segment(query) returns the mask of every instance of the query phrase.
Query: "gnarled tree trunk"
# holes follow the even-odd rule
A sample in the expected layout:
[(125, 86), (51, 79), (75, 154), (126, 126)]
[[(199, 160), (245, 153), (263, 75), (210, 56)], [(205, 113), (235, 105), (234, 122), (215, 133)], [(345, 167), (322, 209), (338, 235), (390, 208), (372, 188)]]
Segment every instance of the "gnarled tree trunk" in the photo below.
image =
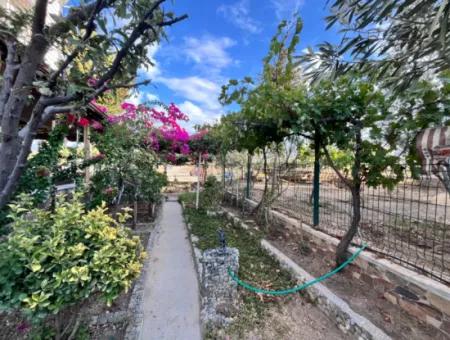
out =
[(362, 143), (361, 128), (358, 124), (355, 128), (357, 129), (355, 135), (355, 145), (354, 162), (352, 172), (352, 180), (349, 185), (352, 197), (352, 217), (351, 226), (341, 240), (337, 247), (336, 254), (336, 266), (339, 266), (347, 260), (348, 254), (347, 250), (350, 245), (360, 226), (361, 214), (361, 188), (362, 184), (361, 177), (361, 163)]

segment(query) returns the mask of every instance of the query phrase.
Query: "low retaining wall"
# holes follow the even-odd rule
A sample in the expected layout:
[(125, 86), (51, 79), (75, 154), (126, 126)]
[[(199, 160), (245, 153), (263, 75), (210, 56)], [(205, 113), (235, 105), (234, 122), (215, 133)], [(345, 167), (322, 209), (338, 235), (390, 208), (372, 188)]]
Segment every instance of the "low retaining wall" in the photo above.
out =
[(201, 298), (201, 310), (200, 315), (203, 334), (210, 327), (224, 326), (233, 321), (238, 309), (238, 303), (237, 284), (228, 276), (228, 266), (236, 273), (239, 268), (239, 251), (235, 248), (223, 248), (210, 249), (203, 252), (197, 247), (198, 238), (191, 231), (191, 226), (187, 222), (187, 226), (193, 251), (194, 263), (197, 271)]
[[(391, 339), (386, 333), (364, 317), (353, 311), (347, 303), (337, 296), (321, 283), (317, 283), (304, 290), (305, 295), (321, 310), (345, 333), (351, 335), (355, 338), (361, 340), (386, 340)], [(313, 277), (268, 241), (263, 239), (261, 243), (262, 248), (279, 262), (281, 266), (287, 270), (300, 282), (312, 281)], [(224, 210), (224, 215), (236, 225), (238, 225), (242, 228), (251, 231), (249, 227), (231, 212)]]
[[(441, 331), (446, 336), (450, 337), (450, 287), (399, 265), (387, 259), (378, 258), (375, 254), (369, 251), (364, 251), (348, 268), (352, 273), (353, 277), (366, 283), (381, 294), (390, 302), (397, 305), (412, 316)], [(275, 210), (270, 210), (269, 217), (272, 223), (294, 231), (302, 228), (303, 235), (309, 239), (309, 246), (315, 252), (327, 256), (334, 256), (339, 240), (322, 232), (318, 231), (296, 219), (287, 216)], [(249, 209), (255, 207), (257, 203), (246, 198), (243, 206)], [(349, 252), (354, 253), (358, 249), (354, 247), (350, 247)]]

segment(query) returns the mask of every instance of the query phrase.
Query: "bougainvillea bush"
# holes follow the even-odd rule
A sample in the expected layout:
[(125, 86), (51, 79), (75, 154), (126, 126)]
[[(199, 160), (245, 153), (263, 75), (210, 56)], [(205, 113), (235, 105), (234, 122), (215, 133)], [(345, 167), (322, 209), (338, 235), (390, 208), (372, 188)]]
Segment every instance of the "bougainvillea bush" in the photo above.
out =
[(165, 175), (157, 172), (157, 168), (161, 163), (170, 162), (175, 163), (179, 155), (186, 155), (190, 152), (189, 147), (189, 135), (185, 129), (180, 126), (180, 122), (189, 119), (173, 103), (166, 107), (159, 102), (156, 106), (138, 105), (123, 102), (122, 106), (123, 112), (118, 115), (110, 115), (105, 130), (94, 136), (96, 146), (105, 156), (104, 160), (97, 167), (90, 189), (90, 202), (94, 207), (104, 200), (109, 204), (118, 204), (126, 202), (144, 201), (150, 203), (156, 203), (160, 198), (161, 189), (167, 182)]
[(22, 196), (18, 203), (11, 205), (11, 218), (13, 222), (13, 229), (6, 241), (0, 243), (0, 308), (10, 310), (19, 310), (36, 322), (51, 314), (56, 314), (66, 307), (81, 301), (98, 292), (109, 305), (124, 290), (129, 289), (132, 282), (140, 272), (145, 255), (138, 237), (132, 237), (128, 229), (122, 225), (128, 216), (124, 214), (119, 214), (118, 222), (109, 216), (104, 205), (89, 211), (85, 211), (78, 195), (72, 200), (60, 200), (54, 212), (33, 208), (30, 196)]

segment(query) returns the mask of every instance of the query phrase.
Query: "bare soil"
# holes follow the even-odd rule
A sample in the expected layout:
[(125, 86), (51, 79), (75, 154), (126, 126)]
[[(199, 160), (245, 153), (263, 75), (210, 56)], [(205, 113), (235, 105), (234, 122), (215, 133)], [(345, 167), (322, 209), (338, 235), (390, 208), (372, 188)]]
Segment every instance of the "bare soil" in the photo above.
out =
[(351, 338), (344, 334), (315, 306), (306, 302), (304, 298), (297, 296), (286, 303), (276, 305), (270, 309), (261, 324), (251, 329), (245, 333), (243, 339), (254, 340), (278, 339), (291, 340), (307, 339), (316, 340), (328, 340), (339, 339), (346, 340)]
[[(349, 304), (352, 309), (364, 316), (395, 339), (403, 339), (407, 340), (418, 339), (422, 340), (429, 339), (447, 339), (444, 335), (435, 329), (411, 317), (398, 306), (392, 304), (370, 286), (364, 282), (354, 279), (349, 271), (344, 271), (324, 281), (323, 284)], [(302, 241), (301, 235), (289, 234), (282, 230), (271, 228), (275, 230), (270, 230), (268, 239), (288, 256), (311, 274), (316, 277), (320, 276), (334, 268), (334, 259), (330, 257), (326, 257), (317, 254), (309, 250), (307, 243)]]

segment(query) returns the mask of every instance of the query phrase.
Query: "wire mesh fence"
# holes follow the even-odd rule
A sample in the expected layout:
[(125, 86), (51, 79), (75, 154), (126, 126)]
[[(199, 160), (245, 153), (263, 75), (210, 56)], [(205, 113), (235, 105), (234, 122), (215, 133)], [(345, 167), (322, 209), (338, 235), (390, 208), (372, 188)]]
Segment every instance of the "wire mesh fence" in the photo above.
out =
[[(364, 241), (375, 252), (426, 275), (448, 284), (450, 283), (450, 201), (449, 194), (441, 181), (431, 173), (416, 179), (408, 176), (392, 190), (363, 186), (362, 191), (362, 203), (360, 228), (362, 240), (357, 237), (354, 242)], [(264, 171), (252, 171), (249, 198), (259, 202), (263, 197), (265, 178), (267, 176), (268, 188), (272, 193), (272, 208), (278, 210), (307, 224), (312, 225), (313, 213), (313, 166), (305, 164), (294, 164)], [(323, 167), (320, 174), (319, 209), (319, 223), (315, 228), (338, 238), (344, 234), (350, 225), (352, 214), (352, 199), (350, 191), (331, 168)], [(244, 197), (246, 192), (246, 170), (242, 167), (235, 167), (226, 170), (226, 190)]]

